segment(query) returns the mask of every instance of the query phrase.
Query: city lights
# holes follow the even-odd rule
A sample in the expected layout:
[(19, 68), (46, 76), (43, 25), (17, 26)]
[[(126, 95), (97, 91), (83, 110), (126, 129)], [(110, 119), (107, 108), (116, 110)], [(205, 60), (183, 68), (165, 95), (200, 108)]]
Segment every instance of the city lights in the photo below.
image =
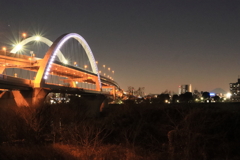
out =
[(230, 99), (232, 95), (232, 94), (228, 92), (226, 95), (226, 98)]

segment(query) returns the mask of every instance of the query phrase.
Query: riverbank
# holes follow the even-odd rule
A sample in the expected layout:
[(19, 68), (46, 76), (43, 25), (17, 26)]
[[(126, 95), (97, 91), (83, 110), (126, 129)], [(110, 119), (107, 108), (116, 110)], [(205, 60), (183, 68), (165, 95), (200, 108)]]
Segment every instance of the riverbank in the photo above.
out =
[(137, 105), (133, 104), (111, 105), (104, 109), (99, 117), (91, 118), (85, 116), (84, 111), (78, 104), (74, 105), (70, 104), (48, 105), (37, 108), (10, 108), (0, 107), (0, 114), (1, 118), (0, 127), (0, 140), (1, 144), (0, 149), (0, 159), (94, 159), (147, 159), (151, 160), (160, 159), (200, 159), (240, 159), (240, 154), (237, 149), (240, 147), (240, 111), (238, 103), (217, 103), (215, 104), (173, 104), (169, 105), (161, 104), (154, 105), (146, 104)]

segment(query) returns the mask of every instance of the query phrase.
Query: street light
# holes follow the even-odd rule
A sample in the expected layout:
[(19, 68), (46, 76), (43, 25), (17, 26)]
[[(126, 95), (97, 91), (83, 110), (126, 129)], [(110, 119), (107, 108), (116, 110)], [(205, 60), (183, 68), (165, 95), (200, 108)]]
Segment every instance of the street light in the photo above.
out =
[[(6, 47), (2, 47), (2, 50), (4, 51), (5, 57), (6, 55)], [(4, 64), (5, 67), (4, 72), (6, 72), (6, 57), (5, 60), (5, 66)]]
[(22, 37), (25, 39), (27, 35), (26, 33), (22, 33)]
[[(29, 58), (30, 62), (30, 68), (32, 64), (32, 61), (35, 55), (33, 51), (30, 51), (30, 53), (31, 57)], [(30, 79), (31, 81), (31, 76), (32, 76), (31, 72), (31, 68), (29, 72), (30, 72), (29, 76), (30, 74)]]
[(2, 47), (2, 49), (5, 53), (6, 51), (6, 47)]
[[(114, 78), (114, 70), (112, 70), (113, 76)], [(113, 78), (112, 79), (113, 81)]]
[[(88, 66), (87, 65), (84, 65), (85, 71), (87, 69)], [(87, 82), (84, 82), (86, 84), (86, 89), (88, 86)], [(86, 73), (85, 74), (86, 74)], [(87, 75), (86, 75), (87, 76)]]
[(3, 52), (4, 51), (6, 57), (6, 47), (2, 47)]

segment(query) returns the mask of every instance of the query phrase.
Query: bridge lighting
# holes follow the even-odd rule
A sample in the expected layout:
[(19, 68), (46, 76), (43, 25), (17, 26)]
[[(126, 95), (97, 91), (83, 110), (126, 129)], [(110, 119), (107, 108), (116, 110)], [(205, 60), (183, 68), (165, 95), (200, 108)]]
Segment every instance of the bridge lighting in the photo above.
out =
[(110, 71), (110, 68), (107, 69)]
[(101, 74), (101, 71), (99, 71), (99, 74)]
[(37, 41), (39, 41), (41, 37), (40, 36), (36, 36), (35, 39)]
[(68, 64), (68, 61), (66, 60), (65, 59), (64, 64)]
[(104, 69), (106, 66), (107, 65), (103, 65)]
[(53, 57), (50, 61), (51, 64), (54, 60), (54, 59)]
[(86, 65), (84, 65), (84, 67), (86, 70), (88, 66)]
[(114, 75), (114, 70), (112, 72)]
[(96, 64), (98, 64), (98, 61), (96, 61)]
[(21, 50), (23, 46), (21, 44), (17, 44), (19, 45), (16, 45), (16, 51), (17, 51)]

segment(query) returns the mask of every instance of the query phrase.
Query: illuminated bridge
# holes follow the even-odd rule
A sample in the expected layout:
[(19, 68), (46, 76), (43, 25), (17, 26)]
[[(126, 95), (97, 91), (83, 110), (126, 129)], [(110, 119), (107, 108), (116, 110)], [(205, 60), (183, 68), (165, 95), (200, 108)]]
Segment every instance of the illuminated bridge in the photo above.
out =
[[(114, 98), (119, 94), (121, 94), (119, 85), (111, 78), (106, 76), (100, 75), (94, 56), (89, 46), (81, 35), (74, 33), (69, 33), (61, 36), (53, 42), (46, 38), (39, 36), (33, 36), (24, 39), (19, 43), (9, 52), (5, 47), (0, 53), (0, 87), (2, 91), (0, 95), (0, 99), (11, 92), (18, 106), (26, 106), (39, 104), (40, 100), (42, 102), (49, 92), (61, 93), (69, 93), (83, 95), (103, 95), (108, 96), (112, 95)], [(46, 49), (43, 52), (39, 43), (44, 44)], [(31, 51), (39, 47), (38, 51)], [(44, 53), (41, 58), (40, 52)]]

